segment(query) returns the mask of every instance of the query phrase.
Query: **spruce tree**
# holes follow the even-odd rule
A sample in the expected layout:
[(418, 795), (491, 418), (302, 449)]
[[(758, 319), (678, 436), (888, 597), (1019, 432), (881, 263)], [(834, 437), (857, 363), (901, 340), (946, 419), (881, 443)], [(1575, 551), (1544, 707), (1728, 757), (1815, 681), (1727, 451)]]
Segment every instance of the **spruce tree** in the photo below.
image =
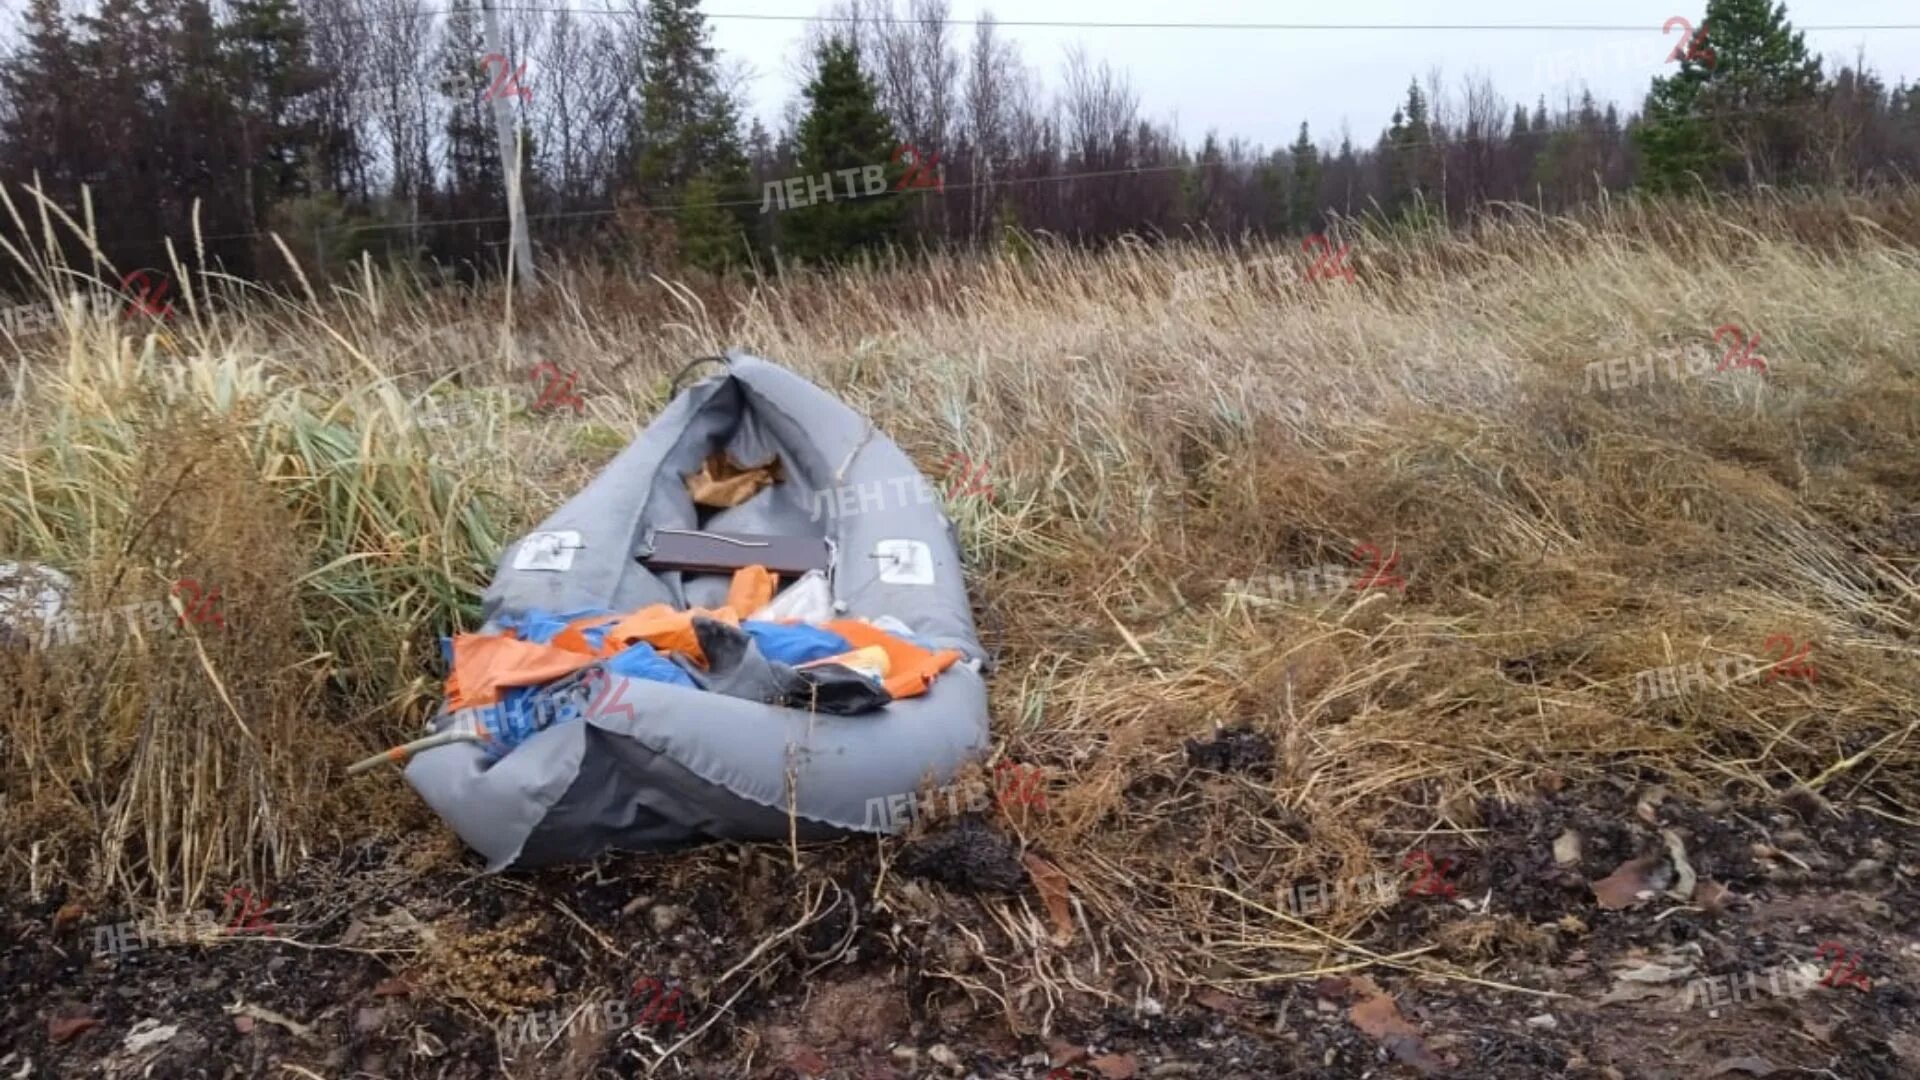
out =
[(1312, 232), (1318, 209), (1321, 167), (1317, 148), (1310, 138), (1308, 124), (1304, 120), (1300, 126), (1298, 137), (1290, 149), (1293, 178), (1290, 188), (1289, 224), (1296, 232)]
[(687, 182), (681, 189), (681, 201), (674, 213), (679, 254), (685, 262), (705, 269), (716, 270), (742, 260), (745, 255), (738, 226), (726, 203), (731, 192), (724, 191), (711, 179), (702, 174)]
[[(1181, 177), (1180, 196), (1184, 212), (1181, 216), (1195, 225), (1214, 225), (1214, 213), (1225, 201), (1223, 187), (1224, 156), (1216, 133), (1209, 131), (1191, 168), (1183, 170)], [(1183, 165), (1187, 154), (1182, 150)]]
[(815, 178), (842, 170), (882, 165), (887, 189), (877, 195), (867, 195), (862, 178), (855, 181), (858, 198), (847, 198), (839, 176), (834, 176), (834, 198), (787, 210), (786, 234), (792, 254), (804, 259), (835, 260), (857, 252), (879, 249), (897, 240), (900, 233), (904, 193), (892, 190), (905, 171), (905, 164), (892, 161), (896, 147), (891, 124), (879, 106), (876, 85), (860, 68), (857, 51), (849, 41), (836, 37), (823, 42), (816, 55), (816, 72), (804, 91), (808, 109), (798, 130), (798, 165), (803, 175)]
[[(85, 132), (80, 167), (72, 179), (90, 186), (96, 206), (140, 208), (138, 213), (108, 215), (99, 222), (99, 240), (111, 259), (132, 266), (157, 265), (164, 256), (160, 238), (169, 232), (180, 236), (186, 218), (183, 200), (192, 197), (179, 166), (184, 163), (164, 141), (169, 128), (165, 106), (178, 58), (173, 53), (172, 4), (143, 3), (138, 0), (103, 0), (95, 13), (77, 16), (81, 78), (77, 100)], [(77, 189), (60, 193), (63, 198), (78, 199)]]
[(1410, 81), (1405, 104), (1395, 111), (1384, 149), (1388, 173), (1388, 204), (1391, 209), (1402, 209), (1411, 204), (1416, 196), (1427, 192), (1425, 162), (1434, 159), (1433, 139), (1428, 117), (1428, 104), (1417, 82)]
[(219, 103), (227, 111), (239, 110), (245, 161), (252, 163), (247, 185), (253, 225), (264, 224), (269, 206), (286, 199), (312, 194), (308, 182), (320, 139), (320, 127), (306, 101), (323, 86), (324, 74), (312, 65), (308, 48), (308, 27), (293, 0), (233, 0), (230, 6), (231, 21), (223, 30), (222, 43), (232, 75), (229, 100)]
[[(155, 127), (151, 137), (166, 165), (175, 197), (163, 222), (167, 233), (179, 238), (191, 226), (187, 213), (194, 198), (200, 201), (200, 224), (204, 231), (223, 235), (264, 226), (266, 210), (281, 192), (271, 182), (255, 184), (256, 177), (271, 177), (276, 149), (267, 138), (273, 127), (270, 115), (249, 108), (245, 65), (232, 49), (234, 27), (218, 25), (208, 0), (180, 0), (170, 6), (164, 54), (168, 62), (155, 69)], [(248, 244), (235, 238), (214, 245), (230, 270), (251, 274), (258, 263)]]
[(23, 46), (0, 71), (0, 90), (11, 104), (6, 130), (0, 133), (0, 159), (4, 160), (10, 180), (29, 183), (36, 174), (54, 191), (61, 191), (78, 178), (92, 141), (86, 137), (87, 109), (82, 106), (84, 87), (79, 47), (61, 10), (60, 0), (31, 0), (25, 18)]
[(1655, 78), (1635, 138), (1643, 153), (1645, 184), (1655, 189), (1674, 189), (1693, 183), (1693, 177), (1715, 186), (1739, 180), (1764, 181), (1792, 177), (1818, 117), (1813, 109), (1825, 92), (1819, 57), (1807, 52), (1803, 36), (1787, 23), (1785, 5), (1765, 0), (1709, 0), (1702, 28), (1703, 47), (1680, 61), (1676, 75)]
[(1275, 149), (1264, 159), (1253, 165), (1253, 177), (1258, 194), (1253, 222), (1265, 233), (1284, 232), (1289, 228), (1292, 199), (1289, 175), (1290, 158), (1287, 149)]
[(643, 22), (641, 102), (635, 130), (630, 133), (643, 206), (670, 208), (679, 250), (697, 265), (715, 270), (745, 258), (744, 231), (755, 206), (748, 184), (747, 159), (740, 140), (736, 105), (721, 86), (716, 58), (697, 0), (649, 0)]

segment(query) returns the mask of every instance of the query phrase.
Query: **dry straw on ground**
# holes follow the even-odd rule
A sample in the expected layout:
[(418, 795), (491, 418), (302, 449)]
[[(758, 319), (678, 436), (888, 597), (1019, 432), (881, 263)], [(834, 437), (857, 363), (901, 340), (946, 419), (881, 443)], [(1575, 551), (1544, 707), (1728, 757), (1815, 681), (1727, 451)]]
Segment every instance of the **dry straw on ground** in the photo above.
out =
[[(1920, 196), (1905, 190), (1868, 198), (1774, 198), (1672, 207), (1608, 204), (1574, 220), (1544, 220), (1519, 207), (1454, 234), (1348, 229), (1355, 283), (1275, 274), (1303, 257), (1286, 245), (1237, 253), (1209, 243), (1078, 252), (1024, 241), (1001, 255), (698, 288), (584, 270), (561, 272), (534, 299), (446, 295), (372, 272), (286, 300), (264, 301), (213, 275), (177, 274), (190, 303), (164, 343), (147, 326), (82, 318), (14, 350), (0, 456), (0, 556), (51, 562), (86, 582), (86, 603), (111, 606), (192, 575), (227, 587), (230, 635), (125, 641), (81, 656), (0, 656), (5, 859), (35, 878), (180, 899), (368, 830), (431, 827), (396, 783), (341, 783), (339, 765), (409, 733), (433, 698), (432, 635), (467, 620), (502, 540), (564, 500), (657, 411), (686, 360), (736, 344), (799, 369), (869, 414), (929, 470), (954, 452), (986, 464), (995, 497), (956, 500), (981, 622), (1000, 662), (992, 693), (999, 753), (1049, 770), (1049, 810), (1011, 823), (1066, 873), (1093, 961), (1225, 984), (1324, 965), (1338, 939), (1285, 915), (1278, 896), (1301, 877), (1359, 877), (1436, 842), (1472, 847), (1480, 801), (1601, 774), (1745, 800), (1808, 784), (1874, 813), (1916, 822), (1915, 651), (1920, 474)], [(1050, 946), (1050, 920), (1029, 897), (994, 907), (1005, 937), (1031, 949), (953, 964), (952, 978), (1006, 1001), (1098, 980)], [(1704, 345), (1728, 321), (1762, 334), (1769, 369), (1607, 391), (1582, 385), (1586, 364)], [(1408, 586), (1278, 602), (1228, 602), (1228, 581), (1342, 561), (1365, 541), (1395, 553)], [(1764, 667), (1773, 634), (1812, 642), (1818, 681), (1755, 681), (1635, 704), (1637, 671), (1725, 657)], [(1274, 744), (1271, 768), (1190, 775), (1185, 744), (1225, 726), (1248, 727)], [(578, 372), (585, 416), (530, 412), (537, 361)], [(429, 401), (472, 406), (423, 428)], [(41, 266), (55, 298), (72, 280)]]

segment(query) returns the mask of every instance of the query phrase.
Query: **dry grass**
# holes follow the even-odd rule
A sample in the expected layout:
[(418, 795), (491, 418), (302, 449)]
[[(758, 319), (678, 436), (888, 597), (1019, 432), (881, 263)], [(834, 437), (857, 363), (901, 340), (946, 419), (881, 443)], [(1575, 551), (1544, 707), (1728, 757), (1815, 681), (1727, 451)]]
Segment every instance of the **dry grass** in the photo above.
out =
[[(1446, 834), (1471, 844), (1479, 801), (1602, 775), (1749, 800), (1810, 784), (1876, 813), (1920, 821), (1912, 701), (1920, 551), (1920, 194), (1778, 199), (1674, 207), (1612, 203), (1576, 220), (1541, 220), (1522, 208), (1454, 235), (1348, 230), (1357, 282), (1304, 280), (1297, 246), (1238, 253), (1207, 243), (1082, 253), (1025, 242), (1003, 257), (939, 256), (923, 267), (695, 288), (567, 271), (531, 299), (493, 295), (441, 295), (369, 273), (304, 300), (250, 296), (208, 274), (169, 344), (75, 316), (64, 333), (22, 346), (0, 455), (0, 554), (54, 562), (86, 583), (88, 606), (158, 595), (183, 576), (222, 584), (229, 632), (122, 640), (112, 648), (2, 660), (6, 860), (44, 880), (189, 898), (237, 873), (280, 870), (310, 846), (419, 819), (392, 779), (343, 784), (338, 765), (404, 734), (431, 702), (430, 635), (466, 618), (502, 540), (564, 499), (657, 411), (686, 360), (738, 343), (820, 381), (872, 416), (931, 471), (951, 452), (987, 462), (996, 497), (956, 503), (988, 644), (999, 652), (993, 723), (1003, 755), (1049, 769), (1049, 810), (1015, 824), (1069, 874), (1104, 958), (1164, 976), (1255, 982), (1320, 964), (1330, 939), (1278, 911), (1278, 894), (1297, 877), (1362, 875)], [(1585, 364), (1701, 348), (1728, 321), (1762, 335), (1766, 380), (1739, 371), (1606, 393), (1585, 387)], [(1223, 600), (1227, 580), (1346, 561), (1361, 541), (1397, 552), (1408, 587), (1260, 605)], [(1813, 641), (1819, 681), (1754, 682), (1635, 705), (1636, 671), (1731, 656), (1758, 667), (1773, 633)], [(1274, 778), (1230, 774), (1183, 785), (1184, 742), (1237, 723), (1274, 740)], [(532, 364), (578, 371), (588, 416), (532, 414)], [(1044, 920), (1005, 920), (1046, 987), (1080, 980), (1045, 943)], [(1002, 958), (956, 980), (1010, 1000), (1019, 994)], [(468, 407), (451, 425), (421, 428), (448, 401)]]

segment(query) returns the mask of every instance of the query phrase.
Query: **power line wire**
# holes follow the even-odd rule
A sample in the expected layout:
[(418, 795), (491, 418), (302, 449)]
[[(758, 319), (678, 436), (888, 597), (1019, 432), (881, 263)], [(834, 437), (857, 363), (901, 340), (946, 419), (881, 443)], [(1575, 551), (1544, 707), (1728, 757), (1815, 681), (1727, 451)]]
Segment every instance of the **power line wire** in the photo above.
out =
[[(707, 20), (905, 25), (993, 26), (1015, 28), (1267, 31), (1466, 32), (1644, 32), (1654, 24), (1407, 23), (1306, 23), (1278, 22), (1228, 23), (1198, 22), (1125, 22), (1086, 20), (984, 19), (924, 19), (890, 16), (804, 15), (727, 12), (702, 12)], [(1920, 23), (1890, 23), (1886, 24), (1811, 24), (1794, 26), (1795, 31), (1881, 31), (1920, 30)], [(638, 16), (644, 13), (631, 10), (521, 6), (502, 6), (498, 10), (527, 13), (567, 13), (600, 16)]]
[[(1197, 159), (1183, 163), (977, 181), (942, 185), (939, 194), (983, 188), (1008, 188), (1026, 185), (1189, 171), (1205, 168), (1209, 163)], [(615, 216), (622, 213), (666, 213), (686, 209), (766, 206), (765, 191), (757, 198), (528, 214), (528, 222)], [(367, 232), (509, 222), (506, 214), (478, 217), (416, 220), (405, 222), (364, 224), (319, 230), (327, 237)], [(1828, 103), (1817, 103), (1726, 111), (1685, 118), (1702, 121), (1793, 113), (1826, 108)], [(1581, 129), (1561, 127), (1487, 135), (1477, 141), (1489, 144), (1520, 138), (1548, 138), (1564, 135), (1595, 134)], [(1390, 150), (1468, 146), (1472, 144), (1463, 137), (1399, 142), (1383, 148)], [(205, 241), (269, 237), (270, 231), (262, 230), (206, 236)], [(907, 196), (927, 189), (916, 188), (860, 198)], [(1327, 154), (1319, 159), (1323, 168), (1333, 158)], [(1271, 163), (1255, 161), (1254, 168)], [(761, 183), (784, 183), (784, 179)]]
[[(1061, 20), (919, 19), (889, 16), (795, 15), (726, 12), (706, 12), (704, 18), (755, 21), (975, 26), (989, 23), (999, 27), (1056, 28), (1258, 30), (1451, 31), (1644, 32), (1652, 25), (1482, 23), (1478, 24), (1402, 24), (1123, 22)], [(1185, 163), (980, 181), (951, 185), (952, 191), (1187, 171), (1204, 167), (1207, 163), (1197, 160)], [(528, 221), (549, 221), (612, 216), (623, 212), (662, 213), (685, 209), (766, 205), (764, 192), (762, 198), (529, 214)], [(406, 222), (363, 224), (319, 230), (322, 235), (339, 236), (356, 233), (507, 222), (506, 215), (461, 218), (419, 219)], [(308, 25), (386, 21), (457, 14), (479, 15), (475, 7), (458, 7), (309, 21)], [(496, 11), (535, 14), (570, 14), (604, 16), (642, 16), (644, 11), (502, 5)], [(1920, 23), (1893, 24), (1805, 25), (1796, 30), (1920, 30)], [(1818, 104), (1716, 113), (1701, 119), (1786, 112), (1823, 107)], [(262, 238), (273, 234), (267, 229), (203, 236), (206, 241)], [(1578, 128), (1507, 133), (1486, 140), (1576, 133)], [(1459, 139), (1395, 143), (1394, 149), (1462, 145)]]
[[(765, 22), (974, 27), (988, 25), (999, 28), (1068, 29), (1270, 31), (1303, 32), (1533, 32), (1556, 33), (1644, 33), (1655, 24), (1412, 23), (1325, 23), (1257, 22), (1244, 23), (1069, 20), (974, 18), (921, 19), (892, 16), (802, 15), (736, 12), (702, 12), (705, 20)], [(479, 15), (476, 7), (447, 7), (322, 19), (306, 18), (307, 25), (385, 22), (460, 14)], [(631, 9), (503, 5), (495, 9), (503, 13), (552, 14), (611, 17), (644, 17), (645, 12)], [(1810, 32), (1899, 31), (1920, 30), (1920, 23), (1794, 24), (1793, 30)]]

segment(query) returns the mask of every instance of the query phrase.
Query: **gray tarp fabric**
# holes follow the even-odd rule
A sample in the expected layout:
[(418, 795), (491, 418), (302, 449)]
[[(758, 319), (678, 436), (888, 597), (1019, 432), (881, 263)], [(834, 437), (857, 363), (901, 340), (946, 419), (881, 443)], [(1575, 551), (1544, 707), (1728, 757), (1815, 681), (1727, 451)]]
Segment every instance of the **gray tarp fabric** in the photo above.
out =
[[(923, 642), (968, 656), (938, 677), (928, 692), (862, 715), (838, 716), (777, 707), (658, 682), (609, 676), (606, 703), (578, 722), (557, 723), (491, 764), (476, 745), (458, 744), (422, 753), (405, 770), (411, 785), (495, 869), (589, 858), (611, 848), (661, 850), (714, 839), (785, 839), (790, 815), (802, 840), (886, 827), (868, 816), (869, 800), (913, 792), (926, 775), (941, 783), (987, 748), (988, 701), (977, 663), (987, 660), (974, 631), (954, 527), (908, 457), (863, 417), (829, 394), (779, 366), (736, 351), (726, 356), (726, 371), (690, 386), (582, 491), (504, 553), (483, 603), (489, 631), (502, 613), (632, 610), (651, 603), (718, 608), (725, 600), (728, 574), (652, 573), (634, 558), (653, 528), (701, 529), (738, 534), (826, 537), (835, 547), (832, 587), (837, 617), (897, 617)], [(746, 463), (780, 455), (786, 479), (732, 509), (696, 508), (683, 481), (716, 449)]]

